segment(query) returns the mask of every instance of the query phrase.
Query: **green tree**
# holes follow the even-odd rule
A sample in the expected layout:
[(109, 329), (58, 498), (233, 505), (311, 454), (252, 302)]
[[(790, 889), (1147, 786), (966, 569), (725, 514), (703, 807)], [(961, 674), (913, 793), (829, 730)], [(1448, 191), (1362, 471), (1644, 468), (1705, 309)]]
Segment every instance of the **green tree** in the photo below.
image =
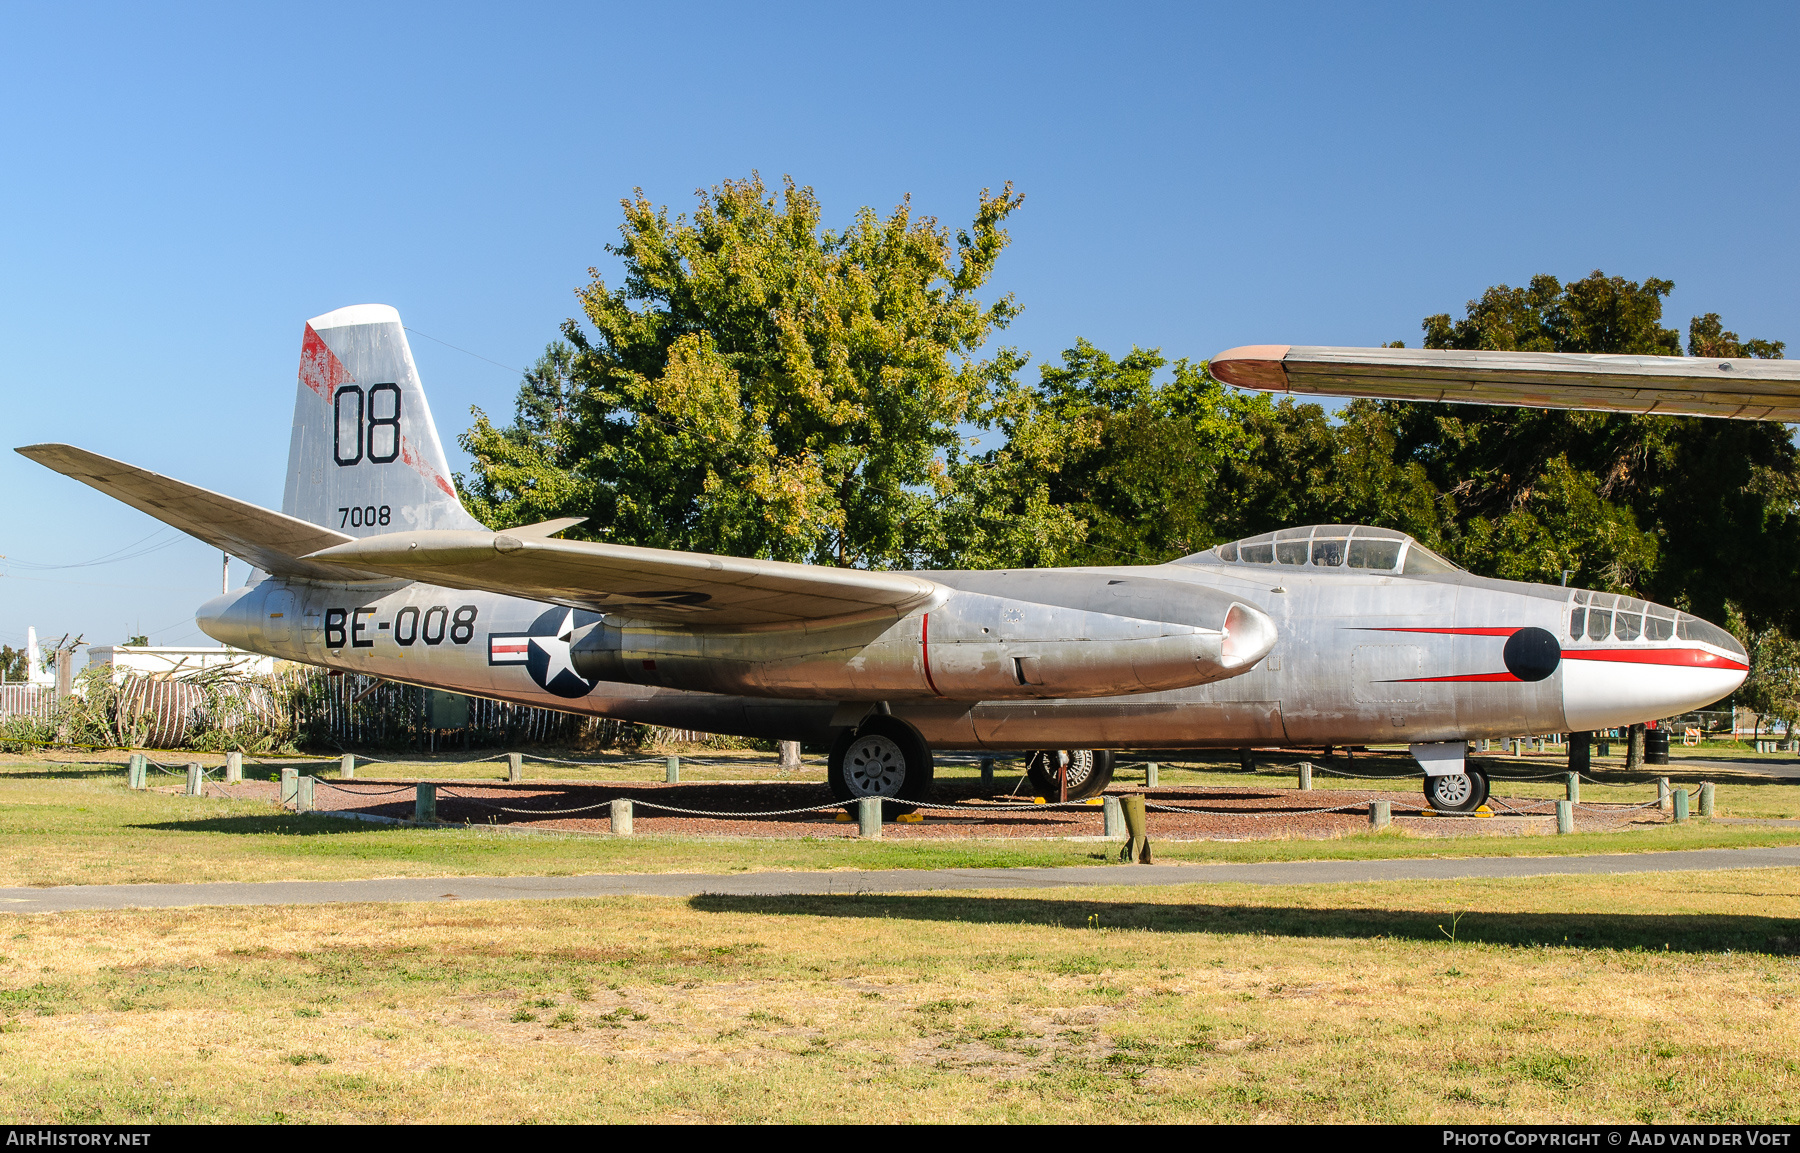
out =
[(1729, 605), (1726, 619), (1728, 627), (1744, 646), (1748, 659), (1749, 670), (1744, 683), (1732, 697), (1733, 702), (1757, 713), (1756, 729), (1758, 734), (1766, 721), (1778, 721), (1790, 735), (1796, 720), (1800, 718), (1800, 644), (1779, 627), (1754, 628), (1737, 606)]
[[(1354, 426), (1382, 419), (1392, 423), (1395, 459), (1419, 464), (1442, 499), (1444, 551), (1476, 571), (1533, 580), (1552, 580), (1573, 569), (1571, 584), (1638, 592), (1720, 620), (1730, 599), (1759, 622), (1796, 620), (1787, 589), (1800, 569), (1796, 512), (1800, 507), (1800, 458), (1785, 428), (1764, 423), (1496, 407), (1384, 403), (1350, 406), (1341, 437), (1354, 437)], [(1498, 285), (1468, 303), (1462, 320), (1440, 313), (1421, 322), (1427, 348), (1681, 355), (1681, 333), (1663, 325), (1663, 302), (1674, 284), (1651, 278), (1639, 283), (1597, 272), (1565, 285), (1552, 276), (1536, 276), (1525, 289)], [(1738, 338), (1712, 313), (1691, 320), (1686, 348), (1690, 355), (1780, 357), (1783, 343)]]
[(904, 201), (885, 217), (864, 207), (841, 232), (821, 228), (822, 209), (812, 191), (788, 180), (778, 198), (754, 175), (701, 192), (692, 216), (671, 217), (639, 193), (625, 202), (620, 244), (608, 248), (625, 263), (622, 285), (611, 288), (597, 273), (579, 294), (584, 320), (565, 323), (566, 357), (553, 345), (528, 378), (511, 427), (495, 428), (482, 413), (462, 442), (476, 460), (472, 477), (461, 481), (473, 510), (496, 526), (565, 515), (590, 517), (589, 534), (623, 543), (844, 565), (899, 566), (942, 551), (954, 472), (965, 448), (959, 426), (977, 416), (1019, 363), (1009, 351), (984, 359), (980, 349), (1019, 309), (1010, 294), (988, 304), (978, 299), (1009, 239), (1001, 226), (1023, 199), (1010, 188), (980, 196), (973, 223), (954, 234)]

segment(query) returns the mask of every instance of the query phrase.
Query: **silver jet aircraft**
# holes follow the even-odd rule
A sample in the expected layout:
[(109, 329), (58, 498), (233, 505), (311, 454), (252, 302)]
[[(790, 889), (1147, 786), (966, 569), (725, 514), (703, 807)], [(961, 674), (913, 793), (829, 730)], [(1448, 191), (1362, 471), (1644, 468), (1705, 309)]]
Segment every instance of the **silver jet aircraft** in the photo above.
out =
[(1442, 810), (1473, 810), (1487, 797), (1487, 780), (1464, 760), (1468, 739), (1627, 725), (1699, 707), (1731, 693), (1746, 675), (1745, 652), (1725, 631), (1683, 613), (1628, 597), (1475, 577), (1398, 531), (1346, 524), (1288, 528), (1159, 565), (1036, 570), (879, 572), (561, 540), (572, 519), (493, 532), (461, 507), (397, 311), (363, 304), (313, 318), (304, 330), (283, 512), (274, 512), (63, 444), (24, 446), (22, 453), (257, 566), (249, 583), (200, 607), (200, 627), (223, 643), (292, 661), (543, 707), (680, 728), (829, 745), (829, 785), (841, 800), (873, 795), (923, 801), (932, 785), (932, 749), (1029, 750), (1028, 773), (1045, 792), (1064, 779), (1073, 798), (1096, 795), (1111, 779), (1111, 749), (1407, 743), (1426, 772), (1426, 798)]

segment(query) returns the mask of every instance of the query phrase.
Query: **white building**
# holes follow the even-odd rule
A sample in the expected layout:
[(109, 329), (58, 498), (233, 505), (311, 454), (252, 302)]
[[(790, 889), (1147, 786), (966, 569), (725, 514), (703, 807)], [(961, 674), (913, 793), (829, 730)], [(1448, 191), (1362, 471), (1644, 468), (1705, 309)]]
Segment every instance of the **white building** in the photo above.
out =
[(240, 675), (270, 675), (274, 670), (275, 658), (228, 647), (134, 646), (88, 646), (89, 667), (112, 666), (115, 681), (130, 673), (145, 676), (178, 677), (204, 670), (230, 668)]

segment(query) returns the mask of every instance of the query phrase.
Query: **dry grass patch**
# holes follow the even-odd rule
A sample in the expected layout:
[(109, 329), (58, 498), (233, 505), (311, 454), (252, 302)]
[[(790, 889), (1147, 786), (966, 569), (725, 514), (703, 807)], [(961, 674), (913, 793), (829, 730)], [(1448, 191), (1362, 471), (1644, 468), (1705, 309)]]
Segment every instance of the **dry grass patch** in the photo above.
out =
[(1248, 887), (767, 898), (740, 897), (157, 911), (0, 917), (0, 1111), (31, 1121), (260, 1121), (969, 1120), (1792, 1121), (1800, 1094), (1800, 960), (1800, 878), (1792, 869), (1718, 873), (1279, 888)]

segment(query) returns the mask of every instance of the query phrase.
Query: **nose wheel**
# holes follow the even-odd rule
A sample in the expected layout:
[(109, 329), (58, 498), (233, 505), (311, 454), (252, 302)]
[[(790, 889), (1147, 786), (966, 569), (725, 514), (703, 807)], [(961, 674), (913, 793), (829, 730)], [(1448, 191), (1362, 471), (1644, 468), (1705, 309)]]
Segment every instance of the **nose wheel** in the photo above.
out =
[(1445, 812), (1473, 812), (1488, 800), (1490, 789), (1489, 779), (1484, 772), (1468, 767), (1464, 773), (1425, 777), (1424, 791), (1427, 802), (1433, 809)]
[(1026, 766), (1027, 777), (1039, 794), (1051, 800), (1058, 799), (1062, 764), (1067, 763), (1068, 799), (1084, 800), (1101, 794), (1111, 781), (1114, 767), (1113, 754), (1110, 750), (1077, 750), (1036, 750), (1028, 755)]

